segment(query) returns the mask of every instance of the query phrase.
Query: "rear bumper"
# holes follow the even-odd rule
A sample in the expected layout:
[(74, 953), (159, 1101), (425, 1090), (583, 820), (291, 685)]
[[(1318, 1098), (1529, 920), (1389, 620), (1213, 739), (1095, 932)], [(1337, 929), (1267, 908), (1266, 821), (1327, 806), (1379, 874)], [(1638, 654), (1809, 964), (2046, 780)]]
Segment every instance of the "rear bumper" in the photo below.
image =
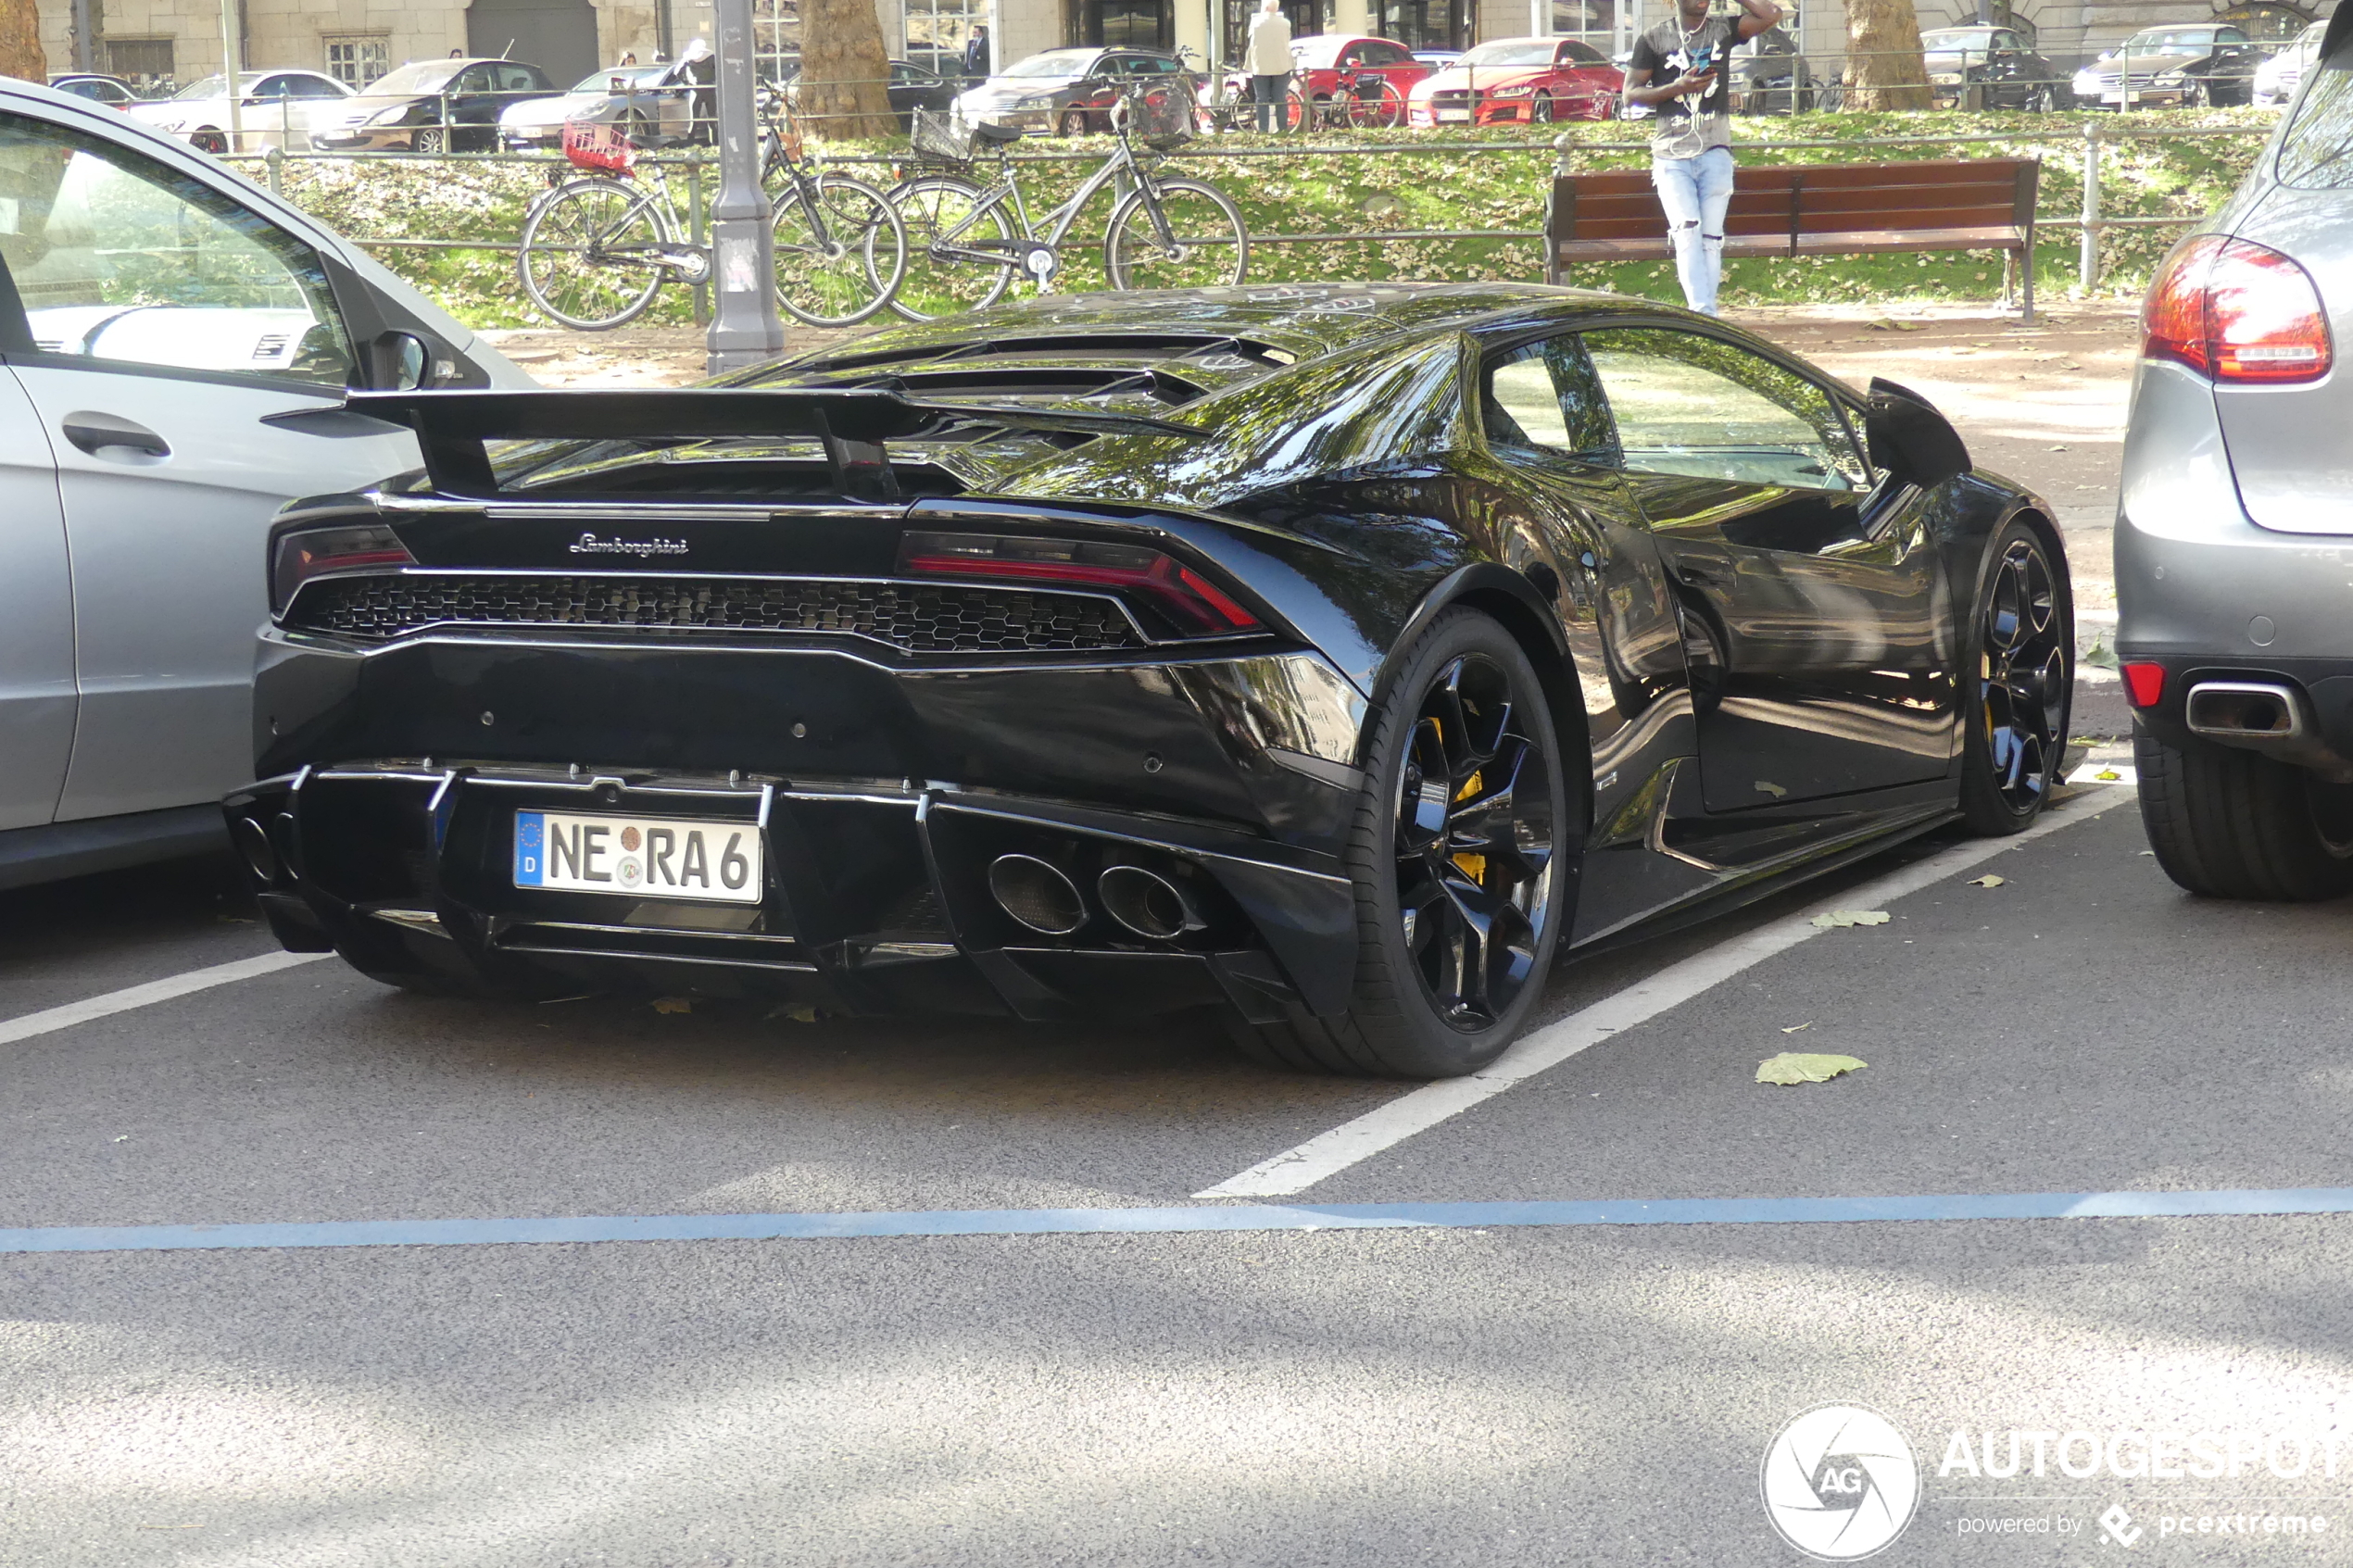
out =
[[(1353, 760), (1364, 709), (1353, 687), (1313, 654), (959, 668), (895, 664), (847, 647), (417, 638), (367, 649), (271, 632), (255, 686), (261, 783), (230, 798), (228, 811), (276, 931), (290, 947), (337, 950), (371, 972), (776, 992), (850, 1011), (965, 1010), (1048, 1018), (1224, 1006), (1266, 1019), (1291, 1006), (1336, 1010), (1353, 984), (1355, 902), (1340, 858), (1362, 789)], [(511, 834), (518, 809), (742, 820), (763, 834), (772, 886), (748, 921), (711, 907), (513, 886)], [(1030, 855), (1062, 870), (1088, 905), (1086, 923), (1064, 936), (1044, 936), (1015, 922), (989, 891), (988, 868), (1004, 854)], [(1186, 889), (1202, 921), (1165, 940), (1120, 928), (1096, 895), (1096, 879), (1113, 865), (1135, 865)]]
[[(500, 767), (388, 760), (305, 771), (241, 789), (224, 803), (230, 828), (274, 933), (293, 950), (335, 950), (371, 974), (545, 990), (556, 985), (779, 997), (855, 1013), (962, 1013), (1045, 1020), (1151, 1016), (1209, 1007), (1269, 1022), (1298, 1008), (1335, 1014), (1353, 986), (1356, 941), (1353, 890), (1336, 861), (1214, 825), (933, 786)], [(512, 822), (519, 809), (740, 822), (762, 837), (769, 882), (758, 907), (705, 905), (514, 886)], [(1017, 923), (991, 894), (988, 868), (1003, 855), (1034, 856), (1063, 871), (1086, 902), (1086, 922), (1067, 935), (1046, 935)], [(1199, 925), (1164, 940), (1145, 939), (1112, 920), (1095, 884), (1114, 866), (1136, 866), (1183, 888)]]
[(2120, 617), (2117, 653), (2126, 662), (2157, 664), (2166, 672), (2159, 702), (2135, 715), (2151, 733), (2177, 746), (2190, 738), (2183, 706), (2189, 687), (2208, 680), (2283, 684), (2305, 696), (2324, 753), (2302, 759), (2323, 767), (2353, 760), (2353, 537), (2284, 533), (2256, 525), (2241, 503), (2209, 384), (2171, 363), (2144, 362), (2136, 376), (2114, 539)]

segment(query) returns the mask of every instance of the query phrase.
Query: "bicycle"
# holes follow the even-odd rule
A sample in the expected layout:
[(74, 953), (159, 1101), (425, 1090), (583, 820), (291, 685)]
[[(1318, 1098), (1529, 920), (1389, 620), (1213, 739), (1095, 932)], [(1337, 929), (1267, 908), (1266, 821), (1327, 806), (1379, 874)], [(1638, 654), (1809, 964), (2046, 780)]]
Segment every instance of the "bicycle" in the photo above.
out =
[[(710, 278), (710, 247), (679, 237), (686, 227), (662, 166), (654, 163), (650, 187), (632, 182), (640, 148), (621, 127), (574, 120), (564, 126), (565, 158), (583, 174), (564, 182), (535, 201), (524, 222), (516, 265), (524, 291), (537, 307), (564, 325), (594, 332), (620, 327), (644, 314), (665, 282), (674, 279), (691, 288)], [(840, 327), (862, 321), (886, 307), (905, 275), (905, 226), (883, 192), (862, 180), (816, 169), (789, 126), (784, 135), (764, 130), (762, 183), (781, 170), (788, 182), (771, 204), (778, 303), (795, 319), (813, 326)]]
[(1024, 132), (916, 109), (911, 141), (918, 156), (968, 170), (981, 155), (994, 153), (999, 168), (986, 186), (963, 172), (923, 174), (904, 180), (888, 194), (912, 235), (907, 276), (889, 305), (900, 316), (920, 322), (995, 304), (1019, 275), (1029, 275), (1040, 293), (1050, 293), (1065, 262), (1065, 240), (1080, 211), (1106, 186), (1121, 190), (1101, 242), (1106, 277), (1113, 290), (1239, 285), (1248, 273), (1249, 240), (1242, 216), (1225, 194), (1202, 181), (1155, 175), (1135, 150), (1139, 136), (1151, 151), (1165, 152), (1195, 133), (1200, 113), (1189, 86), (1137, 85), (1128, 87), (1111, 116), (1118, 144), (1068, 200), (1033, 224), (1007, 152)]

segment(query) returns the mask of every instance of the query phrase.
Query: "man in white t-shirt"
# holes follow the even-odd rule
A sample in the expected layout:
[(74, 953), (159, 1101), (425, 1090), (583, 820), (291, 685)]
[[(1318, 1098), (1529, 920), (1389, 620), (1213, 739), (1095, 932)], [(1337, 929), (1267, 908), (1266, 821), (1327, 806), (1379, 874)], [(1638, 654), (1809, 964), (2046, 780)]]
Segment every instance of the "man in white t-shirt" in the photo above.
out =
[(1294, 62), (1290, 51), (1293, 31), (1280, 9), (1280, 0), (1264, 0), (1260, 10), (1251, 22), (1244, 61), (1251, 76), (1252, 98), (1256, 106), (1257, 128), (1269, 134), (1283, 129), (1281, 110)]

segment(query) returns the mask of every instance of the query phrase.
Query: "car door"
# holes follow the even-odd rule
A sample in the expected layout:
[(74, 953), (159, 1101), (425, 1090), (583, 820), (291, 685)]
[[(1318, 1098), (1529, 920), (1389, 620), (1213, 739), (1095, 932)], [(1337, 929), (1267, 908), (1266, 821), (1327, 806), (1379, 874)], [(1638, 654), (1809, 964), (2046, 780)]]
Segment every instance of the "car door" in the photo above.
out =
[[(70, 753), (77, 708), (69, 570), (55, 461), (31, 401), (6, 370), (0, 370), (0, 831), (45, 824), (57, 810)], [(29, 344), (29, 332), (12, 289), (0, 275), (0, 347), (19, 351)]]
[(194, 173), (80, 129), (0, 113), (0, 254), (24, 299), (31, 348), (6, 356), (57, 464), (68, 545), (80, 716), (57, 817), (75, 820), (210, 800), (250, 776), (254, 633), (266, 615), (264, 546), (268, 522), (290, 495), (355, 490), (419, 463), (414, 437), (372, 424), (329, 419), (300, 430), (271, 420), (333, 409), (353, 365), (350, 339), (315, 251)]
[(1712, 812), (1945, 777), (1954, 752), (1956, 694), (1944, 584), (1918, 495), (1869, 470), (1839, 396), (1807, 374), (1725, 338), (1664, 326), (1591, 330), (1583, 341), (1613, 417), (1619, 460), (1643, 507), (1683, 612), (1706, 805)]
[[(467, 126), (495, 124), (502, 103), (497, 94), (497, 68), (494, 63), (484, 62), (469, 66), (451, 85), (450, 120), (453, 125)], [(449, 150), (460, 150), (460, 143), (453, 132)]]

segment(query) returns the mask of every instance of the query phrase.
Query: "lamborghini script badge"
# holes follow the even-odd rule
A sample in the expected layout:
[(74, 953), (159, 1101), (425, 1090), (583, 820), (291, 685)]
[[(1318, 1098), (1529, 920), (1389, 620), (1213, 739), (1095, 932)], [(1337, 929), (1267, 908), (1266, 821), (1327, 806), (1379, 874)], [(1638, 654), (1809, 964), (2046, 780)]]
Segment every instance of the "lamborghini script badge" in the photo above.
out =
[(631, 555), (642, 558), (657, 556), (683, 556), (688, 553), (688, 545), (681, 540), (656, 538), (648, 540), (601, 539), (592, 533), (583, 533), (577, 541), (569, 546), (570, 553)]

